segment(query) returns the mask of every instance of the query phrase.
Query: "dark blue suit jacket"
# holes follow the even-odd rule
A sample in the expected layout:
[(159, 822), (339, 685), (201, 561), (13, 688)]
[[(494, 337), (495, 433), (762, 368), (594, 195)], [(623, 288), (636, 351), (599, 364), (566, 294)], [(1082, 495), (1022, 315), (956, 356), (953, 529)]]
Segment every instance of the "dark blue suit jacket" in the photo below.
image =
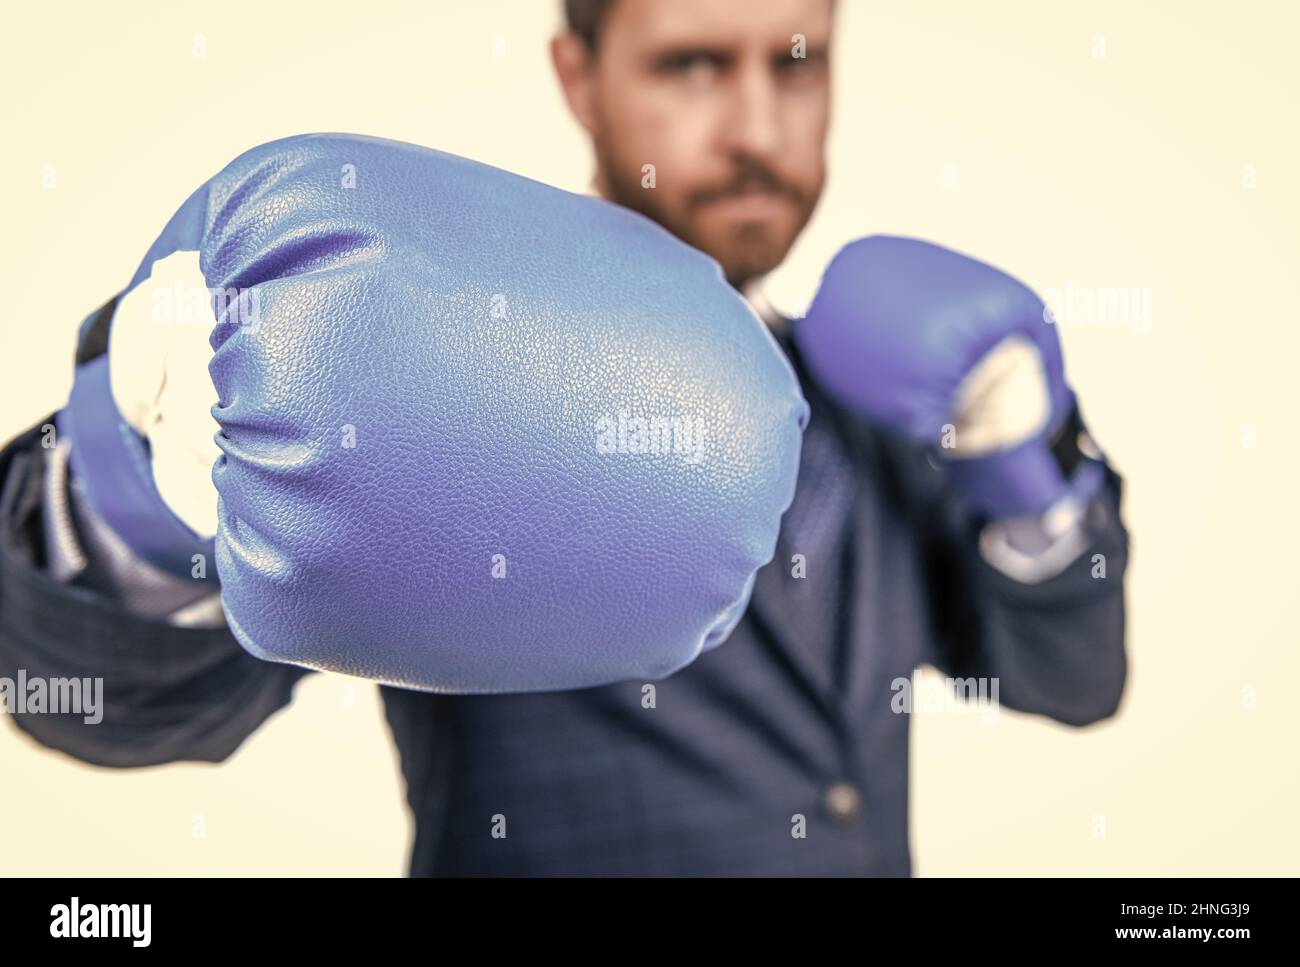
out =
[[(898, 682), (926, 662), (954, 677), (997, 678), (1001, 705), (1077, 726), (1114, 713), (1126, 679), (1123, 582), (1128, 539), (1120, 518), (1120, 478), (1113, 473), (1085, 523), (1093, 546), (1062, 573), (1037, 585), (1020, 584), (988, 565), (978, 553), (976, 527), (928, 457), (831, 404), (800, 371), (820, 446), (806, 445), (795, 502), (785, 519), (776, 558), (758, 574), (751, 607), (729, 640), (668, 680), (548, 694), (457, 697), (382, 688), (417, 827), (411, 873), (497, 874), (909, 875), (908, 716), (894, 708)], [(0, 676), (103, 676), (106, 712), (98, 726), (71, 715), (11, 716), (38, 741), (92, 763), (123, 768), (186, 760), (221, 761), (290, 698), (303, 669), (261, 662), (244, 653), (226, 629), (185, 629), (139, 618), (89, 588), (56, 582), (45, 572), (41, 525), (43, 459), (36, 428), (12, 441), (0, 456)], [(796, 520), (832, 536), (833, 560), (811, 556), (805, 577), (794, 577), (791, 559), (807, 536), (787, 532)], [(830, 454), (851, 471), (852, 489), (804, 486)], [(1106, 555), (1106, 577), (1094, 577), (1093, 555)]]

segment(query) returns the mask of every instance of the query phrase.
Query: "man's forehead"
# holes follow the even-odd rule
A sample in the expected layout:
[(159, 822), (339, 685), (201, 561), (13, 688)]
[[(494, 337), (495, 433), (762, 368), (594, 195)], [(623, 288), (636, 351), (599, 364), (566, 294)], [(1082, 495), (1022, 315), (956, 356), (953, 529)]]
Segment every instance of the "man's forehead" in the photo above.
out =
[(704, 47), (737, 48), (758, 45), (790, 46), (792, 34), (802, 34), (812, 44), (829, 41), (834, 0), (646, 0), (614, 0), (606, 26), (609, 35), (620, 34), (619, 42), (630, 42), (637, 47)]

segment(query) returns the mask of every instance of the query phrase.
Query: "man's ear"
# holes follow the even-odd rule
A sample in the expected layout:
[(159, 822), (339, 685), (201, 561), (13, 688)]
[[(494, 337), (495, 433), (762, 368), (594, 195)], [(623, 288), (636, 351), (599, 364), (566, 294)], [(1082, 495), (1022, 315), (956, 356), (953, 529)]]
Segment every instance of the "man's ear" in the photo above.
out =
[(572, 32), (563, 32), (553, 37), (550, 48), (553, 64), (568, 104), (576, 119), (589, 134), (593, 134), (595, 125), (594, 86), (595, 56), (580, 37)]

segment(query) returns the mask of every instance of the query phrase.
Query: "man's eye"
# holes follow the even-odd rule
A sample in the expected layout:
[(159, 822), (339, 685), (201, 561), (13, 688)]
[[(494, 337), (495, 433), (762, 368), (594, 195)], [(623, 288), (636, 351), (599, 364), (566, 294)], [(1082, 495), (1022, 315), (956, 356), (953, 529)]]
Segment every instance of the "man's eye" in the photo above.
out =
[(810, 53), (805, 57), (782, 56), (776, 59), (773, 65), (777, 73), (781, 76), (799, 80), (817, 77), (826, 69), (826, 58), (820, 54)]
[(700, 52), (694, 52), (675, 55), (666, 58), (660, 62), (660, 71), (665, 74), (686, 77), (703, 77), (710, 76), (720, 70), (724, 65), (718, 56)]

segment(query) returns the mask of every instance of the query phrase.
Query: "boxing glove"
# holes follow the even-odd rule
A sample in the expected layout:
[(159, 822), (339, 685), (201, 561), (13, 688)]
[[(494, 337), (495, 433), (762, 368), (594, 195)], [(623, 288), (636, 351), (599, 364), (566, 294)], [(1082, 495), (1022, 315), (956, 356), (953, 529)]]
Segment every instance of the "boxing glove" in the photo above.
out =
[[(374, 138), (326, 134), (290, 138), (249, 150), (192, 194), (147, 253), (127, 292), (176, 251), (196, 251), (213, 307), (210, 372), (220, 454), (210, 472), (216, 495), (213, 553), (226, 620), (242, 647), (257, 656), (419, 689), (465, 693), (573, 688), (668, 675), (726, 637), (746, 607), (756, 570), (773, 554), (780, 516), (792, 497), (806, 407), (786, 359), (755, 315), (723, 279), (718, 265), (640, 215), (438, 151)], [(145, 438), (114, 402), (106, 363), (81, 367), (60, 427), (71, 436), (73, 468), (95, 508), (141, 556), (176, 574), (205, 559), (206, 538), (162, 498)]]
[(807, 314), (795, 327), (794, 338), (813, 375), (842, 403), (920, 445), (933, 448), (976, 514), (990, 520), (1041, 514), (1068, 496), (1084, 502), (1099, 490), (1104, 476), (1098, 459), (1082, 459), (1068, 475), (1052, 446), (1077, 420), (1075, 395), (1065, 380), (1061, 343), (1041, 300), (1020, 282), (982, 262), (921, 240), (875, 235), (847, 245), (830, 264)]

